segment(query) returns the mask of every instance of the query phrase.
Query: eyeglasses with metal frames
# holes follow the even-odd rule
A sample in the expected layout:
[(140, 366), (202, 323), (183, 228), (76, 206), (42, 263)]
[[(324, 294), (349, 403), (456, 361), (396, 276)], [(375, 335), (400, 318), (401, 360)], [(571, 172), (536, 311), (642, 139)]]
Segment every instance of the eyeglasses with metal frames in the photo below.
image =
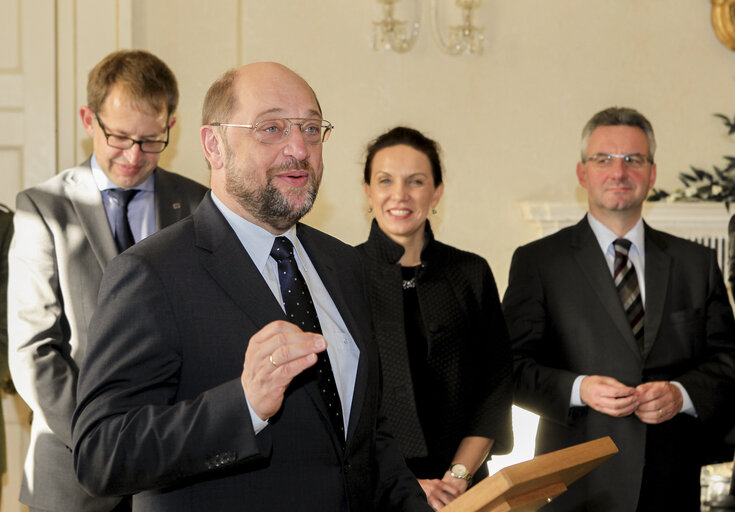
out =
[(232, 127), (249, 129), (253, 132), (255, 139), (264, 144), (274, 144), (279, 143), (286, 139), (290, 133), (293, 125), (298, 126), (300, 130), (305, 142), (312, 145), (323, 143), (327, 141), (334, 127), (331, 123), (325, 120), (313, 118), (277, 118), (263, 120), (250, 124), (222, 123), (216, 122), (210, 123), (210, 126)]
[(619, 154), (597, 153), (585, 159), (583, 163), (590, 162), (596, 167), (603, 168), (607, 168), (612, 166), (615, 160), (622, 159), (624, 166), (634, 169), (639, 169), (649, 163), (654, 163), (650, 157), (638, 153), (626, 154)]
[(167, 146), (169, 142), (170, 127), (166, 126), (166, 140), (137, 140), (126, 136), (113, 134), (108, 133), (104, 125), (101, 121), (98, 114), (95, 114), (96, 119), (106, 139), (108, 146), (118, 149), (131, 149), (135, 144), (139, 145), (141, 152), (146, 153), (161, 153)]

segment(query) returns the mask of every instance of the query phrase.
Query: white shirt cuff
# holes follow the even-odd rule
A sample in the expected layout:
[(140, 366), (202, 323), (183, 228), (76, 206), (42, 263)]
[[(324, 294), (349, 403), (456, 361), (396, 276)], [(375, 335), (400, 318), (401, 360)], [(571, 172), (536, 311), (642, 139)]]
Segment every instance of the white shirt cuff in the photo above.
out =
[(574, 380), (570, 398), (570, 407), (576, 407), (587, 406), (583, 402), (581, 396), (581, 381), (588, 375), (579, 375)]
[(262, 420), (254, 411), (246, 396), (245, 397), (251, 419), (252, 424), (254, 431), (256, 435), (260, 433), (268, 424), (268, 420)]
[(670, 381), (671, 384), (676, 386), (680, 391), (682, 396), (683, 402), (680, 413), (687, 414), (697, 418), (697, 414), (692, 401), (684, 387), (679, 382), (675, 381)]

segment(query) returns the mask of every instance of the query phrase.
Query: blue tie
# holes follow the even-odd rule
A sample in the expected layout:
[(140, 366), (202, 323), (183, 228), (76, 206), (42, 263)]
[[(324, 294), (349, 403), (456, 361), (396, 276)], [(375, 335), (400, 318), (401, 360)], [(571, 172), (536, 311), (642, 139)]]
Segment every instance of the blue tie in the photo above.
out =
[(109, 195), (115, 200), (112, 202), (116, 205), (115, 226), (115, 242), (120, 254), (135, 243), (128, 219), (128, 206), (133, 197), (140, 191), (135, 189), (124, 189), (116, 188), (108, 190)]
[[(292, 244), (288, 238), (280, 236), (275, 238), (270, 255), (277, 261), (280, 287), (284, 306), (288, 321), (298, 326), (305, 332), (322, 333), (321, 328), (314, 304), (307, 286), (294, 258)], [(344, 450), (345, 435), (341, 404), (330, 361), (326, 350), (319, 353), (317, 361), (314, 367), (317, 373), (317, 379), (321, 395), (327, 408), (329, 419)]]

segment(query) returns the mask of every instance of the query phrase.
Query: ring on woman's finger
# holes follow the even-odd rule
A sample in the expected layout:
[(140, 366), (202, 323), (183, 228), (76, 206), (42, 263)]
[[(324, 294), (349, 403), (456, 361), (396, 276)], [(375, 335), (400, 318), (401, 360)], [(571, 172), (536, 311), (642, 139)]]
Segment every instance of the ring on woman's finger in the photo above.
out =
[(659, 409), (658, 412), (658, 416), (659, 420), (661, 417), (662, 419), (663, 413), (662, 409)]
[(279, 366), (279, 364), (275, 362), (274, 358), (272, 353), (269, 357), (269, 360), (271, 364), (272, 364), (274, 368), (278, 368)]

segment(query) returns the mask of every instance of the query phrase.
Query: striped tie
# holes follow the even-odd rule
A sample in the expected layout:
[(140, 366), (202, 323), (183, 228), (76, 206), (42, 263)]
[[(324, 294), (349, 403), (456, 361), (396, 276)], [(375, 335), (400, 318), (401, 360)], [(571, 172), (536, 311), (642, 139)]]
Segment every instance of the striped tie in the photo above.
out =
[(644, 310), (636, 270), (628, 256), (629, 250), (631, 245), (631, 241), (624, 239), (616, 239), (613, 245), (615, 251), (614, 268), (614, 281), (625, 311), (634, 336), (642, 353), (644, 349)]

